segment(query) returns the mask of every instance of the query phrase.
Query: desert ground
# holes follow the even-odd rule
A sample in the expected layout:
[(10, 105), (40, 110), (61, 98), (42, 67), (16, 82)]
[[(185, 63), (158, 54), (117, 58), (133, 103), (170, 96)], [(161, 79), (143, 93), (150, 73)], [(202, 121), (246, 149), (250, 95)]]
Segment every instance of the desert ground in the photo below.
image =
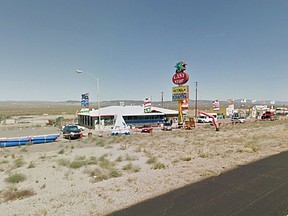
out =
[[(111, 136), (107, 134), (100, 138), (95, 131), (85, 130), (83, 138), (78, 140), (67, 140), (61, 136), (53, 143), (0, 148), (0, 209), (1, 215), (92, 215), (105, 215), (172, 190), (236, 168), (242, 165), (288, 150), (288, 120), (277, 120), (279, 121), (253, 122), (233, 125), (229, 124), (222, 124), (218, 132), (212, 125), (197, 126), (193, 130), (175, 129), (171, 131), (163, 131), (158, 128), (154, 128), (153, 132), (145, 134), (135, 130), (128, 136)], [(60, 133), (59, 129), (51, 126), (37, 126), (39, 127), (15, 128), (0, 127), (0, 137), (5, 137), (43, 134)], [(92, 132), (92, 136), (87, 137), (87, 132)]]

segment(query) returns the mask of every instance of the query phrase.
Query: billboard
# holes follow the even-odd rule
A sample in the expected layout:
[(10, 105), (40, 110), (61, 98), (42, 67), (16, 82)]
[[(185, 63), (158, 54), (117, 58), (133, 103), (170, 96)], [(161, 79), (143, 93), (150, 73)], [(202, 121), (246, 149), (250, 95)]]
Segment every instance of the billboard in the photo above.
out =
[(181, 100), (185, 99), (189, 100), (189, 86), (179, 86), (175, 87), (172, 87), (172, 101), (183, 101)]

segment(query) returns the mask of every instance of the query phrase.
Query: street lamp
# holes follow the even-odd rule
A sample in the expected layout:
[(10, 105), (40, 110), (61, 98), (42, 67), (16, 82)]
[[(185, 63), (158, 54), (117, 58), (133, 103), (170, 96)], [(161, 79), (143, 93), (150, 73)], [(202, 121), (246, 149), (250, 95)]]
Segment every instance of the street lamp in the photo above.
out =
[(99, 120), (98, 118), (99, 130), (100, 128), (101, 119), (100, 112), (100, 104), (99, 93), (100, 95), (99, 90), (99, 81), (98, 77), (97, 77), (94, 75), (90, 73), (82, 71), (83, 70), (76, 70), (76, 73), (81, 74), (81, 73), (90, 75), (92, 77), (96, 79), (97, 85), (97, 98), (98, 110), (98, 114)]

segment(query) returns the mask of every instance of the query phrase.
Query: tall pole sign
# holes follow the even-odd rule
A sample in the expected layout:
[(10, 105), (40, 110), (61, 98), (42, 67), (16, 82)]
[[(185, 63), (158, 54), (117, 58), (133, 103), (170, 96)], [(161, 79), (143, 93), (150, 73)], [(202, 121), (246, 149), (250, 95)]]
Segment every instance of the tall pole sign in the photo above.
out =
[(172, 82), (176, 85), (178, 85), (176, 87), (172, 87), (172, 101), (178, 101), (178, 124), (181, 125), (183, 124), (183, 117), (182, 108), (183, 102), (189, 101), (189, 86), (187, 85), (185, 86), (184, 84), (188, 82), (189, 78), (189, 75), (185, 72), (187, 64), (183, 61), (181, 61), (177, 63), (175, 67), (176, 69), (175, 73), (172, 78)]
[(81, 94), (81, 111), (79, 112), (84, 113), (88, 113), (89, 111), (89, 93), (84, 93), (86, 94)]

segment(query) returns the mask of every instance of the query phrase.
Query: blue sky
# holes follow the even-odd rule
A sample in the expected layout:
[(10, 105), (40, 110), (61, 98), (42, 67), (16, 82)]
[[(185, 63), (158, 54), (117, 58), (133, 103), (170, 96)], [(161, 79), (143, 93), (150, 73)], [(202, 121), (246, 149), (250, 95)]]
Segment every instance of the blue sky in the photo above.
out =
[(76, 74), (76, 68), (99, 77), (100, 89), (100, 100), (141, 100), (147, 96), (151, 96), (153, 101), (161, 101), (161, 92), (164, 92), (164, 100), (170, 100), (173, 86), (171, 79), (175, 71), (174, 67), (179, 60), (186, 61), (189, 75), (190, 99), (195, 100), (195, 82), (198, 82), (198, 99), (219, 100), (248, 98), (246, 99), (288, 101), (288, 0), (144, 0), (24, 0), (0, 0), (0, 59), (1, 89), (0, 101), (11, 100), (30, 100), (53, 101), (80, 100), (81, 93), (89, 92), (92, 101), (96, 101), (97, 84), (94, 78), (86, 74)]

